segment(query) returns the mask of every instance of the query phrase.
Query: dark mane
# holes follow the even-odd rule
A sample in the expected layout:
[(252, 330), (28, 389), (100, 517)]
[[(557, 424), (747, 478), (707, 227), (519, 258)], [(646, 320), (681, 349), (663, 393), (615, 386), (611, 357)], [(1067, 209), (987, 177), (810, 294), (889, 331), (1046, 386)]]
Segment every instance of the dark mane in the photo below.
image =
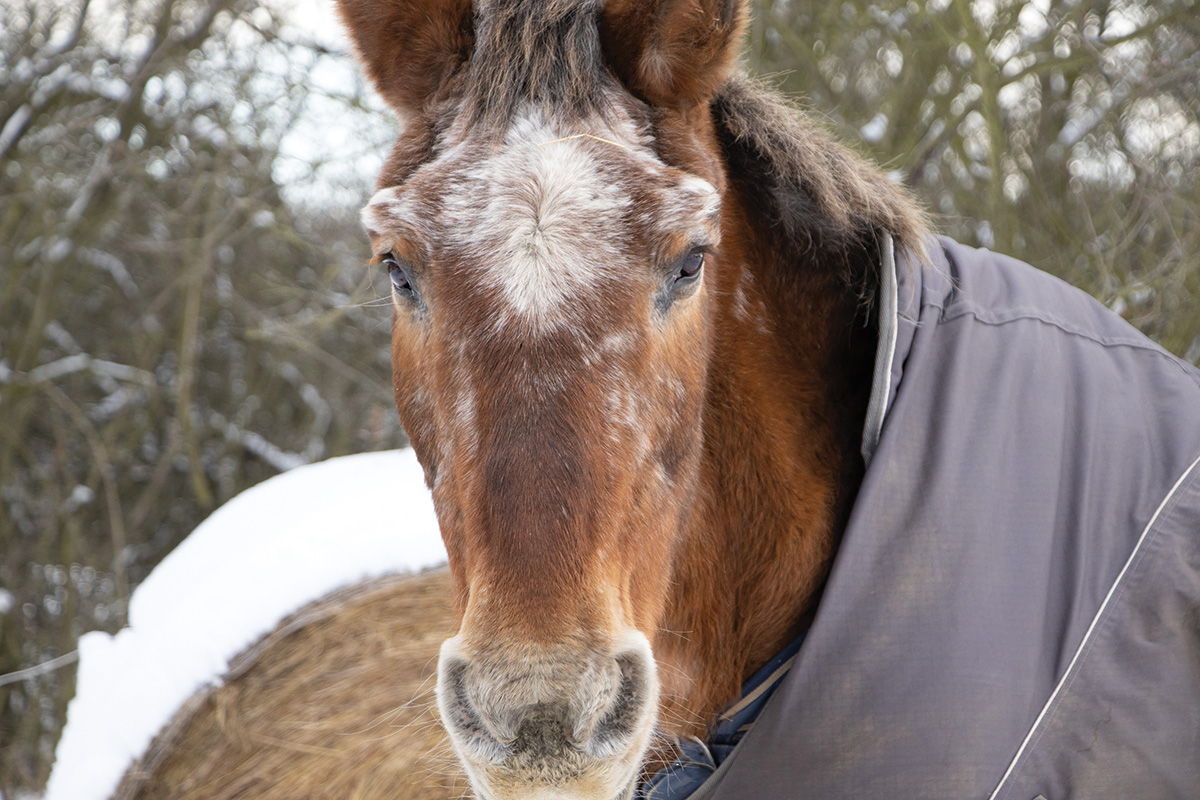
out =
[(868, 301), (876, 284), (876, 240), (882, 231), (890, 232), (898, 244), (921, 256), (931, 229), (927, 217), (905, 189), (890, 181), (879, 168), (849, 150), (799, 108), (777, 92), (746, 76), (736, 76), (728, 81), (713, 100), (714, 117), (731, 178), (753, 187), (761, 205), (762, 219), (770, 220), (777, 247), (807, 261), (820, 258), (849, 270), (847, 277)]
[(514, 0), (481, 0), (477, 3), (475, 20), (476, 38), (464, 89), (464, 110), (471, 123), (495, 130), (502, 129), (524, 102), (547, 103), (581, 117), (602, 109), (606, 81), (611, 80), (605, 67), (599, 38), (597, 16), (601, 4), (599, 0), (547, 0), (531, 3)]

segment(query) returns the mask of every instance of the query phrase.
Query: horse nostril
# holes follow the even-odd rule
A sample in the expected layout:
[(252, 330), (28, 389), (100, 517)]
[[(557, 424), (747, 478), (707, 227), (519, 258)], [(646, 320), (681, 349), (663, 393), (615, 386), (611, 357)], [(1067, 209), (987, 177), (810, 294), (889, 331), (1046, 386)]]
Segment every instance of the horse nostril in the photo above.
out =
[(437, 694), (443, 722), (459, 741), (474, 750), (489, 761), (498, 762), (506, 756), (507, 748), (487, 725), (470, 698), (467, 687), (467, 677), (468, 661), (455, 656), (443, 656), (439, 665), (438, 686)]
[(612, 703), (595, 726), (586, 749), (597, 757), (609, 757), (627, 748), (631, 741), (644, 726), (644, 720), (650, 709), (653, 686), (653, 675), (651, 665), (646, 655), (636, 650), (616, 656), (619, 681)]

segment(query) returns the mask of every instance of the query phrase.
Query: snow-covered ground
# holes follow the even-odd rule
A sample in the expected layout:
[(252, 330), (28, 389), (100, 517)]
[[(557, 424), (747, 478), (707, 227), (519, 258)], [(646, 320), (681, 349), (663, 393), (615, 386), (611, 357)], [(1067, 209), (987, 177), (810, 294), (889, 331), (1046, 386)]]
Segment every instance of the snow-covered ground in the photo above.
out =
[(443, 562), (446, 557), (421, 468), (411, 450), (352, 455), (297, 468), (257, 485), (219, 508), (157, 566), (131, 597), (129, 626), (114, 636), (97, 632), (82, 636), (76, 695), (71, 704), (44, 800), (106, 800), (133, 759), (137, 758), (185, 701), (205, 685), (218, 683), (232, 658), (302, 606), (342, 586), (388, 573), (416, 570)]

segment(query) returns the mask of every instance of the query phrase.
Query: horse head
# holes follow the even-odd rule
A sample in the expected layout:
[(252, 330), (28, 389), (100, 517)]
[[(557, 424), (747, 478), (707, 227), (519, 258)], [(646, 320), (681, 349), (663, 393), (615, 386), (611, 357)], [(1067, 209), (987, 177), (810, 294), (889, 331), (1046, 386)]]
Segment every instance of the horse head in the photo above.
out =
[[(443, 722), (476, 790), (484, 798), (546, 797), (615, 798), (631, 794), (656, 730), (697, 735), (746, 675), (796, 633), (797, 618), (816, 590), (842, 500), (836, 484), (846, 476), (825, 410), (830, 379), (825, 366), (858, 334), (845, 334), (814, 354), (778, 340), (776, 328), (820, 331), (791, 297), (806, 290), (788, 278), (775, 287), (753, 265), (772, 260), (773, 247), (747, 232), (757, 189), (750, 180), (734, 190), (714, 113), (714, 97), (729, 78), (744, 22), (744, 4), (730, 0), (338, 0), (366, 73), (401, 118), (403, 130), (362, 217), (378, 261), (393, 283), (393, 379), (399, 413), (431, 486), (454, 580), (460, 629), (441, 650), (437, 695)], [(738, 619), (726, 606), (759, 590), (762, 554), (730, 541), (748, 523), (792, 538), (764, 546), (785, 562), (768, 593), (774, 606), (761, 620)], [(836, 306), (853, 318), (862, 298), (844, 290), (822, 306), (822, 324)], [(860, 425), (865, 393), (843, 393), (851, 423)], [(808, 370), (808, 378), (777, 386), (787, 370)], [(822, 274), (813, 279), (844, 289), (844, 280)], [(775, 371), (749, 367), (760, 356), (775, 364)]]

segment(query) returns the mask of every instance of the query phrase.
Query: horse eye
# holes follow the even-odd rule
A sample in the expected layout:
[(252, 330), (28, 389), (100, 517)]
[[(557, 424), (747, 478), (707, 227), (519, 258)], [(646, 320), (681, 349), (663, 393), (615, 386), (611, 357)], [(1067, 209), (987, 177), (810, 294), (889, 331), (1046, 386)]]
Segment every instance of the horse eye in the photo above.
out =
[(407, 271), (393, 254), (389, 254), (384, 257), (382, 262), (387, 268), (394, 290), (402, 294), (413, 294), (413, 289), (408, 277)]
[(676, 283), (687, 281), (695, 278), (698, 274), (703, 266), (705, 254), (703, 250), (696, 249), (691, 251), (685, 258), (681, 264), (675, 278)]

